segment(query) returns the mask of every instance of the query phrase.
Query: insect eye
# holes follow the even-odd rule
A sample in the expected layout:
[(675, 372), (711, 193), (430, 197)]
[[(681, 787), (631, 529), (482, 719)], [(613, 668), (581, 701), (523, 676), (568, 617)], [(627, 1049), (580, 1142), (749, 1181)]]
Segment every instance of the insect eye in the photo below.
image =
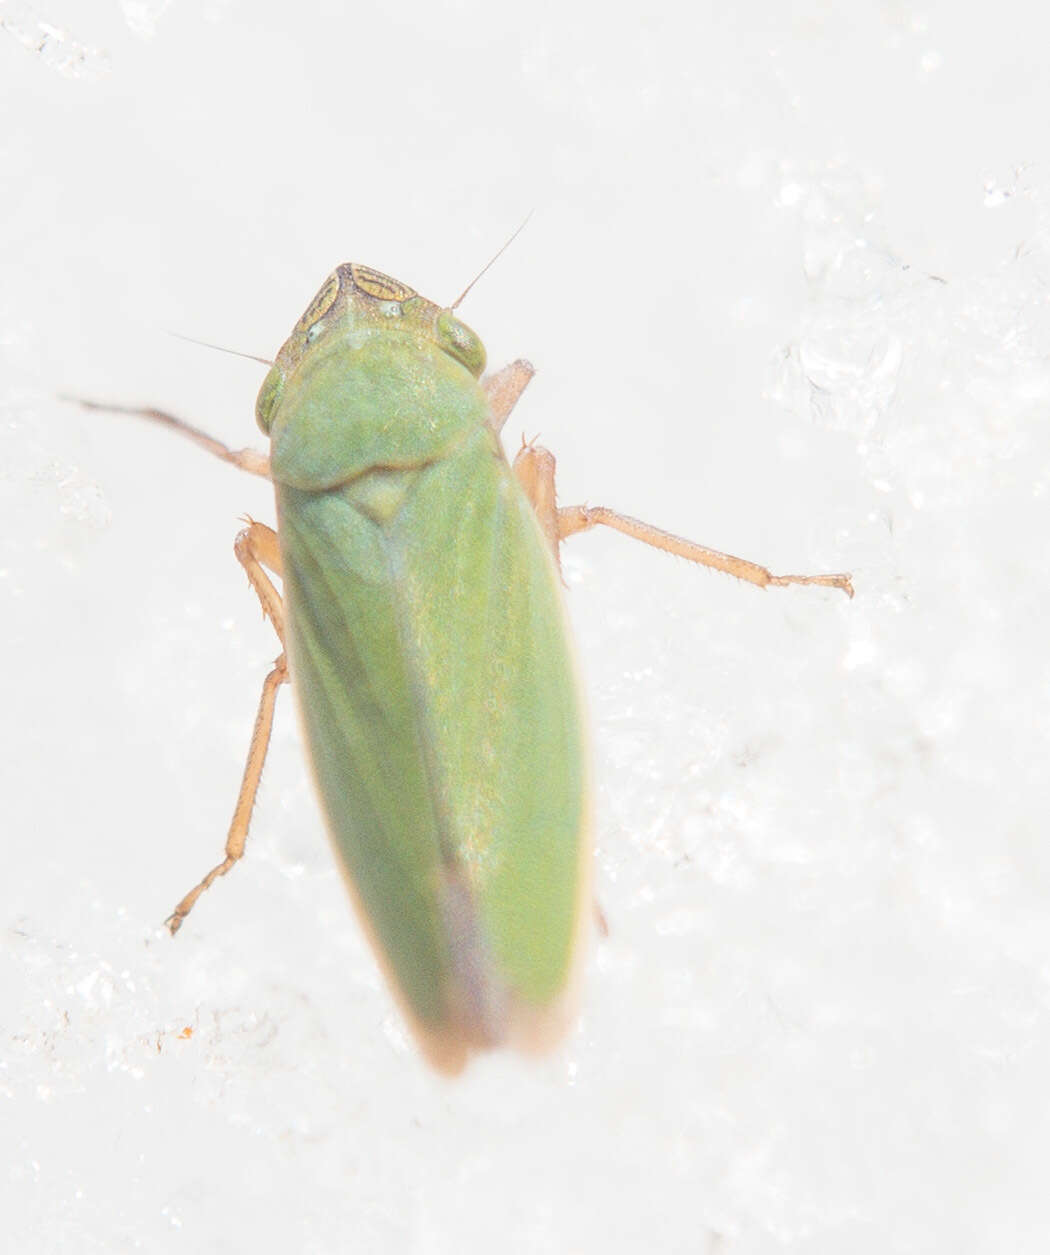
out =
[(264, 433), (269, 434), (274, 411), (279, 400), (283, 388), (284, 378), (283, 373), (279, 367), (275, 365), (271, 368), (263, 382), (258, 395), (256, 405), (256, 419), (260, 428)]
[(436, 322), (437, 340), (440, 347), (463, 365), (477, 378), (482, 374), (486, 363), (486, 352), (478, 336), (468, 327), (446, 310), (440, 313)]

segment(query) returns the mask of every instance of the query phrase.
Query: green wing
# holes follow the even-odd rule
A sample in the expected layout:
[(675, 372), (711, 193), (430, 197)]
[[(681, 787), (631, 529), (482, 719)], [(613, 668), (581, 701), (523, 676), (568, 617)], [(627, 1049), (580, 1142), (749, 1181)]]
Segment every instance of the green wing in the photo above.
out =
[(446, 457), (413, 471), (372, 471), (338, 488), (314, 493), (277, 485), (292, 677), (329, 826), (376, 947), (433, 1062), (455, 1071), (471, 1049), (510, 1040), (525, 1044), (546, 1033), (568, 993), (586, 894), (585, 808), (580, 713), (557, 576), (529, 505), (487, 429), (481, 429)]

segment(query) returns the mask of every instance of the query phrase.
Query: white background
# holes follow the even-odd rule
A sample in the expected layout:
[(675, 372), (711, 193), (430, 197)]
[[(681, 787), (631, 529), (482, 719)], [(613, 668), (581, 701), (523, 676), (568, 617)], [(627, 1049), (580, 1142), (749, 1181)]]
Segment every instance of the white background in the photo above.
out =
[[(815, 1253), (1046, 1252), (1050, 1031), (1050, 855), (1047, 848), (1050, 319), (1047, 19), (1033, 3), (673, 3), (619, 10), (607, 4), (176, 2), (0, 2), (0, 633), (3, 645), (0, 1030), (0, 1215), (10, 1249), (25, 1252), (622, 1252)], [(269, 356), (335, 263), (358, 259), (448, 302), (532, 209), (530, 225), (462, 306), (496, 364), (525, 354), (540, 370), (507, 433), (538, 435), (559, 454), (561, 501), (604, 503), (781, 570), (852, 570), (857, 599), (811, 588), (761, 592), (609, 535), (570, 541), (565, 566), (594, 732), (598, 890), (612, 933), (592, 950), (580, 1027), (549, 1060), (486, 1057), (453, 1084), (429, 1074), (406, 1037), (346, 902), (308, 783), (289, 695), (282, 700), (246, 862), (204, 899), (175, 943), (159, 926), (175, 901), (219, 856), (261, 683), (276, 646), (230, 550), (241, 512), (272, 520), (269, 489), (147, 425), (62, 405), (59, 392), (168, 406), (237, 446), (261, 443), (252, 415), (262, 367), (172, 339), (168, 330)]]

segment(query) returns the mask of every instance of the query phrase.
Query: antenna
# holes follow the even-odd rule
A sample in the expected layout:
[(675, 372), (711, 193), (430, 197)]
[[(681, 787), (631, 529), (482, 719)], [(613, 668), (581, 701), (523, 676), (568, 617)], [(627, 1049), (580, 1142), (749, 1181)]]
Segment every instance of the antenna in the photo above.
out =
[(168, 334), (183, 341), (229, 354), (256, 361), (272, 367), (275, 363), (270, 359), (228, 348), (168, 330)]
[(532, 216), (534, 211), (530, 210), (520, 225), (471, 281), (457, 299), (448, 308), (453, 311), (463, 300), (472, 288), (478, 281), (491, 267), (500, 256), (504, 253), (523, 230)]

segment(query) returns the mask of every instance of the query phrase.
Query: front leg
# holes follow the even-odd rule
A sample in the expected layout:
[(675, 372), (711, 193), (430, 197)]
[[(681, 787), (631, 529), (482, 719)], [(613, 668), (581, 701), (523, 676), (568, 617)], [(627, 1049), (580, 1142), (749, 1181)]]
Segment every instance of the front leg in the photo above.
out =
[(518, 400), (535, 373), (533, 366), (525, 359), (519, 359), (493, 374), (484, 376), (481, 385), (488, 399), (490, 412), (490, 424), (497, 433), (501, 431)]

